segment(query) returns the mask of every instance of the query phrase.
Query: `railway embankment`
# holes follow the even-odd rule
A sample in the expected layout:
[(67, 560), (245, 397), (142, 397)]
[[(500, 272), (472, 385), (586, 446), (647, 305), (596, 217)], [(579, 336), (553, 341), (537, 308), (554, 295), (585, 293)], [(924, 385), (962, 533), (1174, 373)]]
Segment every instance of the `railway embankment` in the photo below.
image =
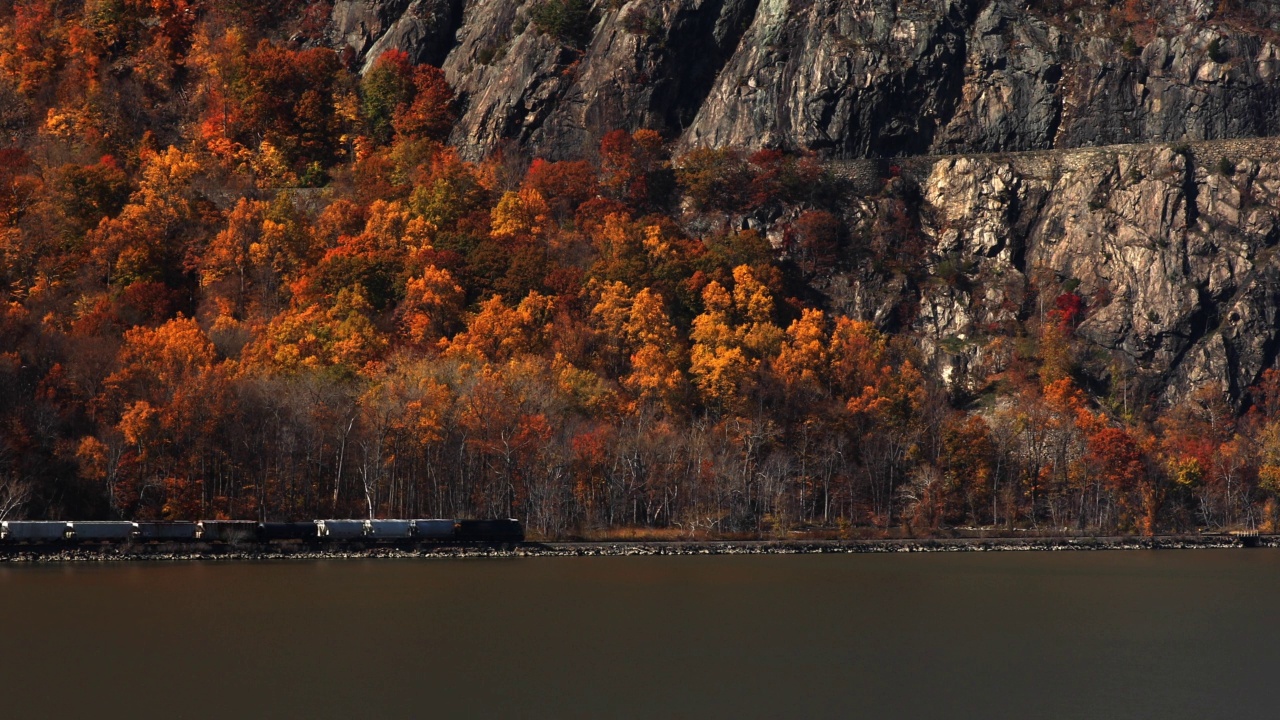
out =
[(432, 559), (622, 556), (653, 556), (966, 552), (1172, 550), (1280, 547), (1280, 536), (1238, 537), (1227, 535), (1170, 535), (1151, 538), (1126, 536), (1094, 537), (864, 539), (854, 540), (770, 541), (626, 541), (495, 544), (383, 545), (328, 547), (300, 544), (250, 544), (234, 546), (120, 545), (89, 546), (56, 544), (0, 547), (0, 563), (17, 564), (136, 562), (216, 562), (343, 559)]

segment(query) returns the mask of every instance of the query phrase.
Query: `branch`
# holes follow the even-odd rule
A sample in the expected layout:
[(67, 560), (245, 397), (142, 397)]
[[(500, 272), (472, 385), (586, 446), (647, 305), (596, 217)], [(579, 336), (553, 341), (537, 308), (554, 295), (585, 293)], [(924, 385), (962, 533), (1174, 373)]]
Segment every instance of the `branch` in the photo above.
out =
[(0, 480), (0, 521), (7, 519), (12, 515), (17, 513), (30, 499), (32, 491), (30, 483), (19, 479), (13, 475)]

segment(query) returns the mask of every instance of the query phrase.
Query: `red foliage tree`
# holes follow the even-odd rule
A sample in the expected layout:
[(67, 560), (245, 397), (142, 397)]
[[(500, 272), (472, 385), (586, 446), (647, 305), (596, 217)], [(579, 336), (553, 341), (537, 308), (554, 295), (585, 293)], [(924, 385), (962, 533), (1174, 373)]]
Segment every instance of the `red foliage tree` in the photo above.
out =
[(454, 94), (440, 69), (430, 65), (420, 65), (412, 69), (411, 78), (412, 90), (406, 94), (412, 99), (404, 99), (394, 108), (391, 123), (397, 136), (408, 139), (426, 138), (440, 142), (446, 140), (456, 119), (456, 114), (453, 108)]

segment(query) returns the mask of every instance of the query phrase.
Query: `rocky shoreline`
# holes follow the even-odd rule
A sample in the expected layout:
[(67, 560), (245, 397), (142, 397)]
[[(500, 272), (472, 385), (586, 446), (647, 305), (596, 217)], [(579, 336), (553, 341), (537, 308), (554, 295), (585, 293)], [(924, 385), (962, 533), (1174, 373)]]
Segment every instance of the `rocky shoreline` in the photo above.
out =
[(89, 547), (79, 546), (0, 547), (0, 563), (68, 563), (205, 561), (210, 562), (331, 559), (486, 558), (801, 554), (846, 554), (869, 553), (1149, 550), (1212, 549), (1255, 547), (1280, 547), (1280, 535), (1243, 538), (1224, 535), (1185, 535), (1150, 538), (1128, 537), (959, 538), (783, 541), (620, 541), (501, 544), (319, 547), (312, 545), (279, 546), (245, 545), (222, 547), (211, 546), (145, 545)]

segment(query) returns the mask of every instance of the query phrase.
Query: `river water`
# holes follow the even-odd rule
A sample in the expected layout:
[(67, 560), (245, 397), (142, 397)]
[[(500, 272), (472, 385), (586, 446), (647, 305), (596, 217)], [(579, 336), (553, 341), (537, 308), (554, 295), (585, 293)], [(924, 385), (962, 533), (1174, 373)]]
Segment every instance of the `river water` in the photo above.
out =
[(855, 555), (287, 561), (258, 563), (0, 567), (0, 709), (56, 716), (215, 717), (361, 718), (388, 717), (616, 717), (1189, 718), (1274, 717), (1280, 668), (1280, 549), (1134, 552), (1059, 552)]

